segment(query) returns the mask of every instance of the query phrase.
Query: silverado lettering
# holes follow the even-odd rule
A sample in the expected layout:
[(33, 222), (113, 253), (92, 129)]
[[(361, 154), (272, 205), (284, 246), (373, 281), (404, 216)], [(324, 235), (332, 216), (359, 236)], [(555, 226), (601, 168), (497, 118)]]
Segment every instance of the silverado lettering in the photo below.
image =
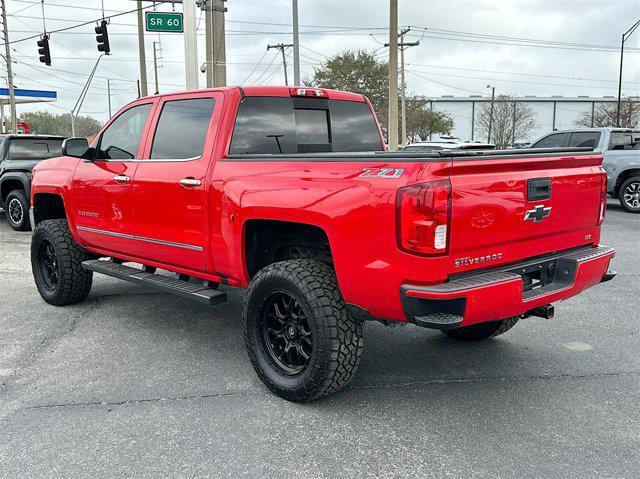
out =
[[(44, 301), (61, 306), (83, 301), (90, 292), (94, 271), (212, 305), (226, 301), (227, 287), (247, 288), (242, 315), (244, 338), (251, 363), (264, 384), (276, 394), (293, 401), (308, 401), (334, 392), (346, 385), (355, 373), (363, 350), (363, 321), (376, 319), (438, 329), (461, 340), (479, 340), (503, 333), (527, 316), (553, 316), (553, 302), (564, 300), (615, 275), (607, 269), (614, 249), (599, 244), (606, 203), (606, 181), (600, 153), (562, 149), (408, 153), (387, 151), (371, 104), (362, 95), (325, 89), (251, 86), (229, 87), (140, 98), (118, 112), (89, 145), (85, 139), (66, 139), (61, 156), (36, 165), (31, 186), (32, 260), (35, 283)], [(551, 211), (542, 221), (523, 221), (524, 212)]]

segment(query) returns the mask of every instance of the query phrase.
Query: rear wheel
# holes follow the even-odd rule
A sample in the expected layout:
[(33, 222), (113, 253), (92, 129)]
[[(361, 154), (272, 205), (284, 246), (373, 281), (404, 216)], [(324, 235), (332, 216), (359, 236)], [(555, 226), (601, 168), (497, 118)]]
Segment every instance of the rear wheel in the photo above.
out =
[(91, 254), (75, 242), (68, 227), (66, 220), (57, 219), (44, 221), (38, 224), (33, 234), (31, 246), (31, 260), (34, 279), (38, 290), (41, 296), (47, 303), (58, 306), (69, 305), (83, 301), (89, 293), (92, 285), (92, 272), (82, 269), (82, 262), (91, 258)]
[(243, 330), (249, 358), (256, 372), (265, 385), (275, 394), (292, 401), (307, 401), (319, 398), (339, 390), (349, 382), (358, 366), (363, 347), (362, 323), (350, 317), (341, 295), (333, 269), (320, 261), (302, 259), (274, 263), (259, 271), (248, 289), (243, 312)]
[(464, 341), (480, 341), (503, 334), (513, 327), (518, 321), (520, 317), (512, 317), (503, 320), (479, 323), (477, 324), (460, 328), (442, 331), (448, 336), (452, 338)]
[(28, 213), (29, 209), (29, 203), (23, 190), (12, 190), (7, 196), (5, 203), (5, 209), (7, 221), (11, 228), (17, 231), (26, 231), (30, 229)]
[(630, 212), (640, 213), (640, 177), (633, 177), (626, 180), (621, 186), (619, 192), (619, 200), (623, 208)]

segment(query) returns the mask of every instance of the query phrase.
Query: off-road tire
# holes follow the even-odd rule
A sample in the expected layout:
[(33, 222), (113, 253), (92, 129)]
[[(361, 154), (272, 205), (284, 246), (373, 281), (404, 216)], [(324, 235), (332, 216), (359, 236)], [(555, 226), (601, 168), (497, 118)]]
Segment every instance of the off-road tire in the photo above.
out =
[[(6, 218), (9, 225), (14, 231), (27, 231), (30, 229), (29, 214), (29, 202), (23, 190), (19, 189), (10, 191), (4, 202)], [(12, 218), (12, 209), (14, 205), (19, 208), (18, 213), (20, 213), (19, 220)]]
[[(288, 400), (298, 402), (314, 400), (338, 391), (350, 381), (357, 369), (363, 349), (363, 323), (350, 316), (340, 292), (334, 270), (328, 265), (317, 260), (297, 259), (270, 264), (258, 272), (249, 286), (243, 309), (243, 332), (249, 358), (259, 378), (272, 392)], [(268, 349), (262, 328), (263, 312), (270, 297), (283, 292), (293, 297), (301, 307), (313, 337), (313, 345), (308, 363), (300, 373), (288, 374), (279, 367)]]
[[(93, 272), (82, 269), (82, 262), (92, 258), (91, 254), (79, 245), (72, 236), (66, 220), (62, 219), (45, 220), (38, 224), (33, 234), (31, 245), (31, 259), (33, 276), (38, 290), (41, 296), (47, 303), (57, 306), (62, 306), (74, 304), (83, 301), (91, 291)], [(59, 279), (56, 284), (51, 284), (46, 275), (41, 257), (41, 248), (46, 247), (47, 243), (51, 245), (56, 260)]]
[(452, 338), (463, 341), (480, 341), (503, 334), (512, 328), (517, 323), (520, 318), (517, 316), (501, 320), (481, 323), (460, 328), (442, 331), (443, 333)]
[(636, 213), (640, 213), (640, 206), (634, 206), (629, 204), (625, 199), (625, 191), (631, 187), (640, 188), (640, 177), (633, 177), (626, 180), (621, 186), (619, 190), (618, 198), (622, 207), (629, 212)]

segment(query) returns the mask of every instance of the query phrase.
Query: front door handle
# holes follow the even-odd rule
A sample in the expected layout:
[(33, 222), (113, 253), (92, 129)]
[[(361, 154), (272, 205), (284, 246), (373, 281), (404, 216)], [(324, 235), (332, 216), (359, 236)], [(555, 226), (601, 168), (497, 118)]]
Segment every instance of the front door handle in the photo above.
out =
[(189, 187), (201, 186), (201, 181), (197, 179), (193, 178), (184, 178), (179, 181), (182, 186)]
[(117, 175), (113, 178), (116, 183), (127, 183), (131, 182), (131, 178), (129, 176), (123, 175)]

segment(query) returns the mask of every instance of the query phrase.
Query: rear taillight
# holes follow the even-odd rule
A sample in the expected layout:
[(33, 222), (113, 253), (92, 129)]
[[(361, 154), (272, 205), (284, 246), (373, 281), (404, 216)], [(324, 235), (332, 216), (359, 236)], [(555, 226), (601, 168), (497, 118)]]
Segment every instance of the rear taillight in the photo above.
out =
[(400, 249), (410, 253), (425, 255), (435, 255), (447, 253), (448, 243), (448, 229), (451, 204), (451, 185), (449, 180), (443, 180), (409, 186), (399, 189), (396, 197), (397, 219), (397, 242)]
[(321, 89), (313, 88), (296, 88), (290, 88), (290, 96), (314, 97), (323, 98), (327, 98), (328, 96), (327, 92)]
[(600, 203), (598, 220), (596, 226), (599, 227), (603, 222), (605, 218), (606, 213), (607, 199), (607, 175), (605, 171), (601, 172), (600, 197)]

